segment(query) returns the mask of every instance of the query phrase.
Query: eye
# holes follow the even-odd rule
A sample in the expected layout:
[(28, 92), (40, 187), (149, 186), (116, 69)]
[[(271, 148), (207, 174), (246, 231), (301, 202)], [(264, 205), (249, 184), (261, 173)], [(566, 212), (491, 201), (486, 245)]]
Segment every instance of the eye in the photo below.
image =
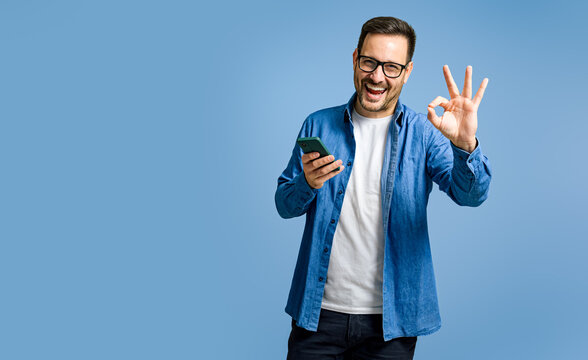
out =
[(367, 58), (361, 58), (360, 63), (361, 67), (367, 70), (374, 70), (377, 65), (377, 64), (374, 60)]
[(390, 63), (386, 63), (385, 66), (386, 70), (388, 70), (392, 72), (396, 72), (400, 70), (401, 69), (399, 65), (394, 64)]
[(399, 76), (402, 70), (402, 66), (392, 63), (386, 63), (383, 68), (386, 75), (394, 78)]

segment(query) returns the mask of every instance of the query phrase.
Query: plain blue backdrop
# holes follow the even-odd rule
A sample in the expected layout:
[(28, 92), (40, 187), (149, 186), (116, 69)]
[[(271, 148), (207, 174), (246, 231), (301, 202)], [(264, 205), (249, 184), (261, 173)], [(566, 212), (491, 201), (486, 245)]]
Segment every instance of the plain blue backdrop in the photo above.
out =
[(421, 113), (436, 95), (448, 96), (441, 69), (447, 63), (461, 87), (466, 65), (473, 65), (475, 89), (484, 77), (491, 79), (479, 111), (479, 137), (483, 151), (491, 160), (494, 175), (489, 198), (480, 208), (459, 208), (435, 187), (429, 206), (430, 233), (443, 326), (437, 334), (419, 338), (415, 359), (579, 359), (587, 353), (588, 299), (586, 153), (587, 7), (579, 2), (531, 1), (445, 2), (352, 1), (244, 2), (160, 1), (3, 1), (0, 5), (0, 359), (284, 359), (290, 323), (284, 309), (302, 233), (303, 218), (284, 220), (277, 215), (273, 199), (277, 178), (287, 164), (299, 127), (310, 112), (347, 102), (352, 93), (352, 56), (362, 24), (373, 16), (397, 16), (409, 22), (418, 32), (413, 73), (401, 96), (403, 102)]

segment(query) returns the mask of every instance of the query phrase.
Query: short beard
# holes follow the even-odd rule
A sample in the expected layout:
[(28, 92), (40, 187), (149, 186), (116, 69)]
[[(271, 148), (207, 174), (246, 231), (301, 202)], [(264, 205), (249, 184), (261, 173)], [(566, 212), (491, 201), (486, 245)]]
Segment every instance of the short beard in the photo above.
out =
[[(358, 96), (360, 104), (364, 110), (368, 111), (369, 112), (380, 112), (385, 110), (393, 103), (398, 99), (400, 91), (391, 98), (385, 100), (380, 107), (376, 108), (373, 108), (374, 103), (372, 103), (368, 101), (364, 101), (364, 97), (360, 95), (361, 96)], [(365, 87), (362, 87), (362, 92), (366, 92)], [(386, 91), (390, 91), (390, 87), (389, 89)]]

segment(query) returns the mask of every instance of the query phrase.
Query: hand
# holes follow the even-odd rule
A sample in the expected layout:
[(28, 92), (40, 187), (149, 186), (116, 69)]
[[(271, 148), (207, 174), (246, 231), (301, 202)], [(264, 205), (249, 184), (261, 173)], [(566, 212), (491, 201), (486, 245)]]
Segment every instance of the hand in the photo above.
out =
[[(447, 138), (456, 146), (471, 153), (475, 149), (477, 142), (475, 136), (478, 124), (477, 119), (477, 111), (484, 94), (488, 82), (488, 78), (484, 78), (474, 98), (472, 100), (472, 66), (467, 66), (463, 90), (460, 96), (458, 88), (453, 79), (448, 66), (446, 64), (443, 68), (444, 74), (451, 100), (438, 96), (428, 105), (428, 120)], [(442, 116), (438, 117), (434, 108), (439, 105), (445, 110)]]
[[(334, 161), (334, 157), (331, 155), (324, 157), (318, 158), (320, 154), (317, 152), (311, 152), (313, 153), (303, 154), (301, 159), (306, 180), (310, 187), (317, 189), (321, 188), (326, 181), (343, 171), (342, 161), (340, 160)], [(339, 167), (341, 168), (337, 171), (333, 171)]]

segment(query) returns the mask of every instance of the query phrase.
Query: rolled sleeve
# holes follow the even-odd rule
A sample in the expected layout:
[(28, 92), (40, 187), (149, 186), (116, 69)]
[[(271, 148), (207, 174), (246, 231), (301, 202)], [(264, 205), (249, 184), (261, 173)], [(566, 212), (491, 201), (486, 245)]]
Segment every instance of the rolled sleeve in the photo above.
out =
[(450, 142), (451, 147), (453, 154), (453, 163), (452, 180), (455, 186), (461, 190), (454, 195), (460, 194), (458, 201), (461, 205), (478, 206), (486, 199), (491, 175), (490, 168), (487, 157), (482, 154), (479, 141), (476, 137), (477, 144), (475, 149), (470, 153), (456, 146)]

